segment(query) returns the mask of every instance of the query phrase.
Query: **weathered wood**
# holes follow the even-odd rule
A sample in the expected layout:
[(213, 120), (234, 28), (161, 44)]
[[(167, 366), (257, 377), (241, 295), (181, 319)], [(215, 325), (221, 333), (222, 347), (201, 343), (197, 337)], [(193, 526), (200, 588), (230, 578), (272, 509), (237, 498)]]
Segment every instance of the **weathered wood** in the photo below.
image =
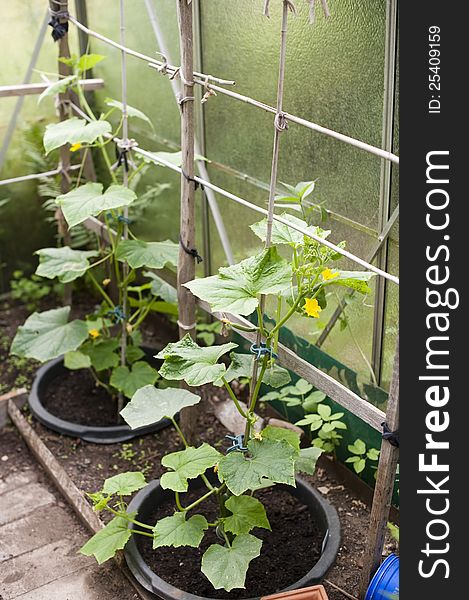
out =
[[(186, 251), (195, 248), (195, 183), (193, 179), (195, 174), (194, 155), (195, 126), (194, 119), (193, 42), (193, 25), (192, 4), (184, 0), (178, 0), (178, 9), (181, 61), (182, 97), (179, 98), (181, 117), (181, 142), (182, 162), (181, 185), (180, 218), (180, 241), (178, 265), (178, 322), (180, 339), (188, 333), (195, 339), (196, 307), (195, 297), (183, 284), (195, 278), (195, 257)], [(185, 436), (189, 443), (194, 442), (197, 407), (188, 407), (181, 412), (180, 424)]]
[(84, 524), (95, 532), (102, 528), (102, 523), (96, 514), (59, 463), (50, 451), (44, 444), (36, 433), (31, 427), (12, 401), (10, 399), (8, 407), (8, 412), (11, 419), (21, 434), (26, 443), (37, 460), (44, 468), (55, 484), (70, 503), (74, 507), (75, 511)]
[[(4, 86), (0, 86), (0, 97), (17, 97), (31, 95), (39, 95), (45, 91), (49, 87), (50, 83), (32, 83), (30, 84), (25, 84)], [(99, 78), (93, 79), (84, 79), (79, 81), (80, 86), (86, 91), (92, 91), (104, 88), (104, 80)]]
[(5, 426), (8, 420), (8, 403), (11, 399), (15, 402), (16, 406), (20, 407), (26, 402), (27, 398), (27, 392), (26, 388), (19, 388), (21, 389), (11, 391), (7, 393), (0, 396), (0, 430)]
[[(395, 477), (399, 454), (399, 448), (392, 445), (384, 439), (381, 445), (381, 449), (379, 461), (368, 534), (366, 542), (360, 589), (360, 598), (364, 598), (371, 577), (379, 566), (385, 539), (386, 526), (388, 521), (394, 487)], [(391, 432), (399, 429), (399, 338), (396, 345), (396, 351), (386, 417), (386, 422)]]

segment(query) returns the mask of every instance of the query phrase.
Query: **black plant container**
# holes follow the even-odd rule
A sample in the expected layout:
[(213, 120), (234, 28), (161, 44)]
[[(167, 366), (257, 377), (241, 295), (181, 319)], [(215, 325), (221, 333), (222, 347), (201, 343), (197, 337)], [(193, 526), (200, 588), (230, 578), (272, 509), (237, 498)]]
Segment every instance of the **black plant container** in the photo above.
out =
[[(312, 487), (298, 477), (296, 483), (296, 488), (286, 485), (278, 486), (290, 493), (307, 506), (312, 517), (317, 524), (323, 536), (322, 555), (314, 567), (299, 580), (281, 591), (294, 590), (319, 583), (334, 564), (340, 543), (340, 522), (335, 508)], [(138, 549), (133, 535), (125, 547), (124, 553), (127, 564), (134, 577), (143, 587), (163, 600), (211, 600), (181, 590), (166, 582), (149, 568)], [(164, 490), (160, 485), (159, 480), (155, 480), (139, 491), (128, 506), (128, 512), (138, 512), (138, 518), (144, 522), (159, 504), (173, 500), (175, 494), (170, 490)], [(265, 596), (280, 590), (265, 590)], [(202, 486), (201, 481), (195, 480), (194, 486)]]
[[(64, 365), (62, 356), (45, 364), (37, 371), (29, 397), (28, 403), (31, 411), (35, 418), (45, 426), (50, 429), (61, 434), (81, 439), (85, 441), (100, 444), (108, 444), (124, 442), (141, 435), (158, 431), (170, 425), (170, 421), (164, 419), (152, 425), (132, 430), (126, 423), (109, 426), (96, 426), (82, 425), (64, 420), (50, 413), (43, 405), (42, 399), (50, 382), (68, 371)], [(155, 362), (154, 356), (159, 350), (142, 347), (150, 363)]]

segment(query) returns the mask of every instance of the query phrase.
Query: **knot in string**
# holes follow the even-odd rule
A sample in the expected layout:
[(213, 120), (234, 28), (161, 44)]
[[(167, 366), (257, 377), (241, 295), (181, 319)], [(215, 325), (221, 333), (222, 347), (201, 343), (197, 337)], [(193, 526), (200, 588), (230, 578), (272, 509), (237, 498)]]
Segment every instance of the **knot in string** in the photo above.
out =
[(201, 190), (204, 190), (204, 186), (198, 181), (193, 177), (192, 177), (185, 173), (185, 172), (181, 167), (181, 172), (184, 177), (187, 181), (195, 183), (194, 184), (194, 189), (197, 190), (200, 186)]
[(52, 31), (51, 34), (54, 41), (57, 42), (67, 34), (68, 30), (68, 21), (69, 15), (68, 11), (54, 11), (50, 10), (51, 18), (48, 25), (52, 27)]
[(280, 112), (276, 114), (274, 121), (275, 128), (279, 131), (284, 131), (288, 129), (288, 122), (284, 112)]
[(182, 239), (181, 235), (180, 238), (180, 244), (184, 251), (195, 259), (196, 259), (198, 264), (202, 262), (204, 260), (203, 259), (198, 252), (196, 248), (190, 248), (186, 246)]
[(135, 164), (133, 162), (130, 158), (130, 151), (139, 145), (134, 139), (120, 140), (120, 139), (116, 141), (116, 161), (111, 167), (112, 170), (115, 170), (121, 166), (122, 166), (126, 172), (129, 172), (129, 167), (136, 168)]
[(399, 448), (399, 430), (393, 431), (390, 430), (388, 425), (385, 421), (381, 424), (383, 429), (382, 439), (386, 440), (393, 446)]

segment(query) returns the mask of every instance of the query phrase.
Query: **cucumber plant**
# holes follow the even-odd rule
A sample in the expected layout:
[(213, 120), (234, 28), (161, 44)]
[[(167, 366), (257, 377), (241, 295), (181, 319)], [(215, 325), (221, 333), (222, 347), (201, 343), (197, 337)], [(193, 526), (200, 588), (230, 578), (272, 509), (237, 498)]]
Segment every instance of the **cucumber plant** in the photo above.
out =
[[(212, 310), (247, 317), (257, 313), (257, 324), (233, 322), (225, 318), (225, 326), (257, 333), (260, 341), (252, 345), (249, 354), (235, 352), (236, 344), (230, 343), (201, 347), (188, 334), (177, 342), (168, 344), (156, 357), (164, 361), (159, 373), (162, 378), (171, 381), (183, 381), (193, 389), (208, 383), (225, 388), (244, 422), (244, 429), (229, 437), (232, 443), (224, 454), (206, 442), (197, 447), (188, 445), (174, 418), (177, 412), (200, 401), (200, 395), (185, 389), (157, 389), (151, 384), (141, 387), (120, 414), (133, 429), (168, 417), (179, 433), (184, 449), (165, 455), (161, 462), (166, 471), (160, 481), (162, 487), (174, 493), (174, 512), (154, 523), (141, 523), (136, 514), (128, 513), (125, 497), (145, 485), (143, 474), (131, 472), (107, 479), (100, 491), (90, 495), (96, 510), (108, 510), (114, 517), (108, 525), (89, 540), (80, 551), (86, 555), (94, 555), (99, 563), (112, 557), (118, 549), (122, 549), (133, 534), (151, 537), (154, 548), (187, 546), (198, 547), (209, 529), (215, 528), (221, 539), (208, 547), (201, 558), (201, 571), (216, 589), (230, 590), (244, 587), (249, 564), (261, 553), (262, 541), (256, 535), (256, 528), (270, 529), (267, 512), (256, 494), (263, 487), (283, 484), (294, 486), (296, 472), (313, 473), (317, 459), (323, 450), (317, 447), (301, 448), (297, 432), (271, 426), (257, 432), (255, 411), (263, 384), (278, 390), (290, 382), (290, 374), (276, 363), (281, 328), (296, 314), (315, 319), (326, 304), (326, 287), (334, 285), (345, 286), (366, 294), (371, 273), (338, 270), (332, 267), (338, 256), (317, 242), (275, 221), (272, 232), (273, 245), (233, 266), (220, 268), (218, 275), (194, 280), (184, 285), (196, 296), (210, 304)], [(251, 381), (248, 406), (241, 404), (233, 389), (232, 381), (241, 378)], [(195, 501), (188, 503), (184, 498), (192, 480), (199, 478), (205, 489)], [(219, 516), (210, 522), (204, 514), (204, 504), (211, 498), (218, 499)], [(273, 299), (276, 306), (273, 326), (264, 309), (263, 295)], [(252, 226), (253, 231), (265, 242), (267, 224), (264, 220)], [(290, 247), (289, 260), (281, 257), (278, 250), (279, 245)], [(324, 239), (330, 233), (315, 226), (309, 230)], [(298, 218), (284, 215), (307, 229), (307, 223)], [(332, 414), (323, 412), (324, 422), (333, 422)], [(309, 392), (302, 382), (296, 389)], [(221, 362), (229, 353), (231, 361)]]
[[(159, 378), (158, 372), (144, 360), (145, 354), (141, 347), (142, 339), (139, 329), (150, 311), (159, 309), (177, 315), (174, 293), (156, 273), (147, 271), (177, 266), (178, 245), (170, 240), (149, 242), (138, 239), (131, 230), (127, 209), (139, 201), (133, 184), (146, 165), (118, 135), (123, 125), (122, 104), (109, 98), (105, 102), (108, 112), (97, 116), (90, 107), (79, 82), (84, 73), (105, 58), (95, 53), (63, 60), (72, 68), (73, 74), (50, 85), (40, 97), (39, 101), (70, 89), (78, 98), (88, 118), (73, 117), (47, 126), (42, 140), (46, 155), (67, 144), (73, 161), (79, 155), (78, 169), (76, 177), (72, 179), (70, 192), (55, 197), (56, 208), (60, 208), (67, 226), (72, 231), (91, 219), (99, 219), (103, 236), (110, 242), (107, 247), (99, 243), (93, 249), (77, 249), (66, 246), (40, 249), (36, 253), (39, 259), (36, 275), (68, 285), (85, 276), (102, 299), (99, 308), (84, 319), (70, 319), (70, 307), (66, 306), (32, 314), (18, 330), (11, 348), (13, 354), (45, 362), (63, 355), (65, 367), (72, 370), (89, 369), (98, 385), (106, 389), (120, 408), (142, 385), (153, 385)], [(108, 185), (101, 182), (82, 182), (82, 175), (87, 155), (91, 151), (100, 153), (107, 170)], [(137, 118), (151, 124), (147, 116), (139, 110), (127, 106), (128, 118)], [(117, 162), (112, 164), (108, 148), (116, 139)], [(120, 115), (114, 128), (109, 120), (113, 112)], [(137, 281), (137, 277), (149, 279), (143, 284)]]

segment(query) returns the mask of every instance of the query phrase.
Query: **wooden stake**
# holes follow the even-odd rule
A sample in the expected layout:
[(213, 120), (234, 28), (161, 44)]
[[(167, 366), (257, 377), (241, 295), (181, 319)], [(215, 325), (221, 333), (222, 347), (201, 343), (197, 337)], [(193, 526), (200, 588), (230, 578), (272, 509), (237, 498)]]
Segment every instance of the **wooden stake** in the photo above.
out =
[[(184, 337), (188, 332), (195, 340), (196, 306), (195, 298), (183, 284), (194, 279), (195, 275), (195, 257), (188, 253), (187, 249), (195, 249), (195, 183), (193, 179), (195, 174), (194, 167), (194, 137), (195, 133), (194, 116), (193, 45), (193, 24), (192, 3), (185, 0), (178, 0), (179, 31), (180, 37), (182, 95), (179, 99), (181, 113), (181, 139), (182, 161), (180, 215), (180, 242), (178, 268), (178, 282), (179, 338)], [(191, 407), (183, 410), (181, 414), (181, 427), (187, 440), (192, 444), (194, 440), (197, 408)]]
[[(380, 564), (391, 503), (393, 494), (395, 477), (399, 454), (399, 449), (386, 441), (382, 441), (369, 528), (365, 549), (362, 576), (360, 586), (360, 598), (364, 598), (370, 579)], [(396, 351), (386, 416), (386, 423), (391, 431), (396, 431), (399, 427), (399, 338), (396, 345)]]
[[(61, 176), (61, 194), (67, 194), (70, 190), (70, 178), (69, 174), (70, 162), (70, 157), (69, 144), (60, 147), (60, 159), (62, 171)], [(71, 237), (69, 230), (61, 209), (57, 208), (55, 215), (57, 220), (58, 232), (62, 237), (64, 245), (70, 245)], [(69, 107), (70, 95), (68, 89), (58, 94), (59, 102), (59, 121), (66, 121), (69, 117)], [(58, 40), (58, 58), (70, 58), (71, 55), (68, 40), (68, 32), (63, 37)], [(68, 11), (68, 0), (63, 1), (49, 0), (49, 4), (51, 11), (56, 12)], [(71, 75), (71, 68), (58, 59), (58, 72), (61, 79)], [(70, 305), (72, 301), (72, 285), (69, 283), (64, 285), (64, 305)], [(60, 19), (60, 23), (67, 23), (67, 19)]]

